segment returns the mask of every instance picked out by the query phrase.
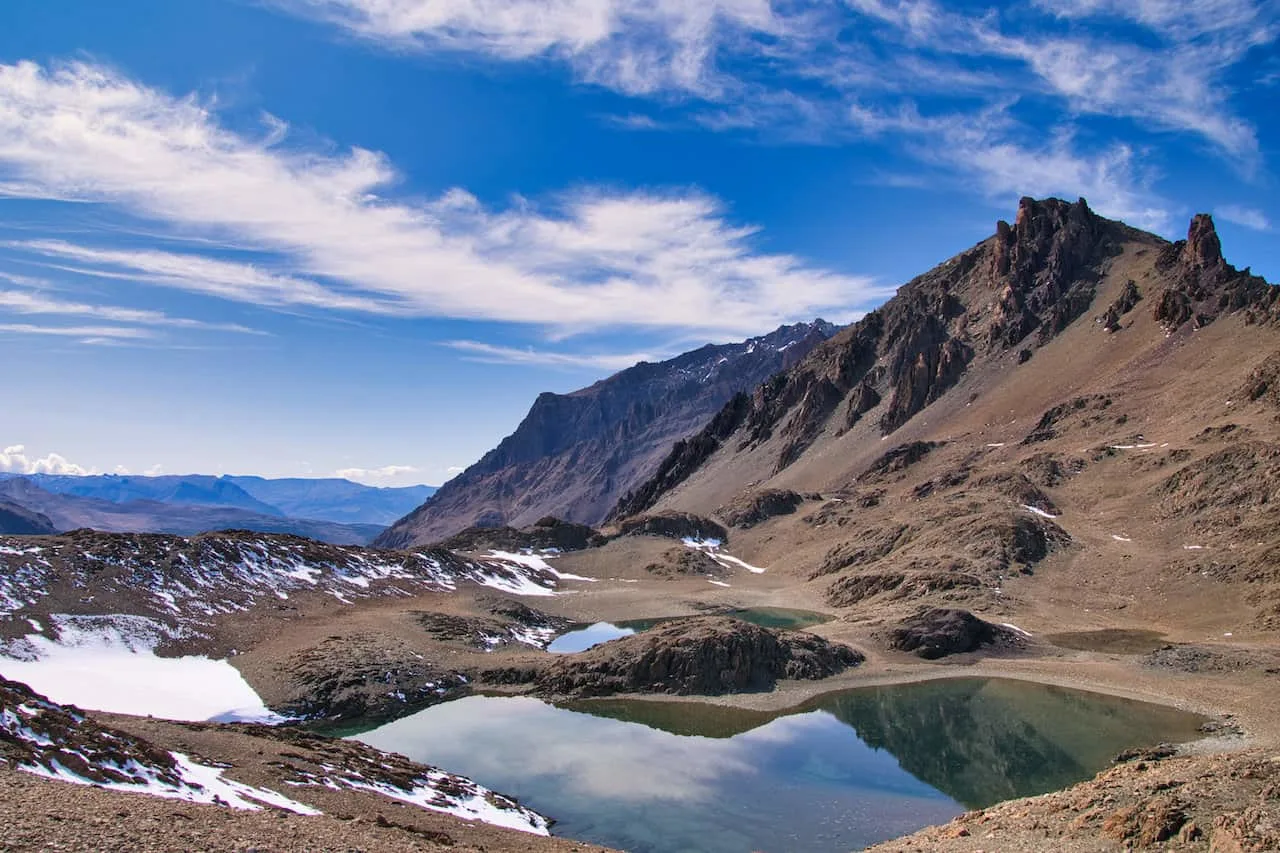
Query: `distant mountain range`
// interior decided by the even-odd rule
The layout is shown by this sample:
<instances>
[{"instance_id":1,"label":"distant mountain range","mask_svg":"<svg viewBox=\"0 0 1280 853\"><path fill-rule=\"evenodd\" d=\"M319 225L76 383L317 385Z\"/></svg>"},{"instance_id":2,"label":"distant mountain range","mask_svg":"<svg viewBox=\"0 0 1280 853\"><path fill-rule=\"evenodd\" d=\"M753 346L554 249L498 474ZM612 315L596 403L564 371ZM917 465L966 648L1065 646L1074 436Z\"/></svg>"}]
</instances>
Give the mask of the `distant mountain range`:
<instances>
[{"instance_id":1,"label":"distant mountain range","mask_svg":"<svg viewBox=\"0 0 1280 853\"><path fill-rule=\"evenodd\" d=\"M794 365L838 331L834 324L820 320L783 326L766 335L733 344L707 345L659 363L643 362L570 394L541 393L516 431L459 476L448 482L424 505L388 529L374 544L388 548L440 541L470 526L528 526L548 515L583 524L599 523L622 495L651 476L674 443L698 431L733 395L752 389L771 376Z\"/></svg>"},{"instance_id":2,"label":"distant mountain range","mask_svg":"<svg viewBox=\"0 0 1280 853\"><path fill-rule=\"evenodd\" d=\"M189 535L212 530L235 528L271 533L290 533L337 544L366 544L390 523L428 498L435 490L427 486L387 488L367 486L342 479L271 479L248 476L177 475L154 477L114 475L77 476L0 474L0 533L44 533L88 527L111 532L150 532Z\"/></svg>"}]
</instances>

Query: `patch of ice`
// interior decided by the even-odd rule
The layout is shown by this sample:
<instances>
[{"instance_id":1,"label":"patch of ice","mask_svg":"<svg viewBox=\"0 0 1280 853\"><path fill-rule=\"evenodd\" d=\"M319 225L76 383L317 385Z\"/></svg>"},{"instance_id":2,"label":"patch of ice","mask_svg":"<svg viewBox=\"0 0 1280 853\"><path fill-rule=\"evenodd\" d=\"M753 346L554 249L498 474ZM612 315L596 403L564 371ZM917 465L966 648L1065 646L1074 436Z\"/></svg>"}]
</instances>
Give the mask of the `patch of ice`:
<instances>
[{"instance_id":1,"label":"patch of ice","mask_svg":"<svg viewBox=\"0 0 1280 853\"><path fill-rule=\"evenodd\" d=\"M1198 545L1184 545L1182 549L1190 551L1200 550L1204 550L1206 546Z\"/></svg>"},{"instance_id":2,"label":"patch of ice","mask_svg":"<svg viewBox=\"0 0 1280 853\"><path fill-rule=\"evenodd\" d=\"M1109 449L1118 450L1149 449L1157 446L1156 443L1137 443L1139 444L1117 445L1108 445Z\"/></svg>"},{"instance_id":3,"label":"patch of ice","mask_svg":"<svg viewBox=\"0 0 1280 853\"><path fill-rule=\"evenodd\" d=\"M1059 517L1035 506L1023 504L1021 508L1037 515L1049 519L1055 519Z\"/></svg>"},{"instance_id":4,"label":"patch of ice","mask_svg":"<svg viewBox=\"0 0 1280 853\"><path fill-rule=\"evenodd\" d=\"M1130 538L1125 536L1114 534L1110 534L1112 539L1121 542L1130 542L1133 540Z\"/></svg>"},{"instance_id":5,"label":"patch of ice","mask_svg":"<svg viewBox=\"0 0 1280 853\"><path fill-rule=\"evenodd\" d=\"M986 444L986 448L997 448L1005 446L1005 443L1001 442L994 443L990 443Z\"/></svg>"},{"instance_id":6,"label":"patch of ice","mask_svg":"<svg viewBox=\"0 0 1280 853\"><path fill-rule=\"evenodd\" d=\"M23 660L12 656L12 649L4 650L7 656L0 658L0 672L63 704L73 704L86 709L190 721L230 719L241 721L278 722L283 719L271 713L237 670L226 661L199 656L161 658L153 650L167 631L161 624L141 617L73 617L54 615L57 642L37 633L25 636Z\"/></svg>"},{"instance_id":7,"label":"patch of ice","mask_svg":"<svg viewBox=\"0 0 1280 853\"><path fill-rule=\"evenodd\" d=\"M1031 633L1011 623L1000 623L1001 626L1009 629L1025 637L1029 638L1033 636Z\"/></svg>"},{"instance_id":8,"label":"patch of ice","mask_svg":"<svg viewBox=\"0 0 1280 853\"><path fill-rule=\"evenodd\" d=\"M729 583L715 579L708 578L708 582L714 585L724 587L728 587L732 586Z\"/></svg>"}]
</instances>

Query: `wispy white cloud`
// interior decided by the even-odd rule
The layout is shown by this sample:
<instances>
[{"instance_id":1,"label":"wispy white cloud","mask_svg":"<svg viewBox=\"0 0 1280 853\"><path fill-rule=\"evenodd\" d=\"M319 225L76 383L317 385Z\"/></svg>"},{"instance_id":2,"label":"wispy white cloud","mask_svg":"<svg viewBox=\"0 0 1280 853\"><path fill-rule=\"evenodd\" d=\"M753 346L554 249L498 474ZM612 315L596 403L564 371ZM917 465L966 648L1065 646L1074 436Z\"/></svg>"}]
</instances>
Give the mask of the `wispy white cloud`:
<instances>
[{"instance_id":1,"label":"wispy white cloud","mask_svg":"<svg viewBox=\"0 0 1280 853\"><path fill-rule=\"evenodd\" d=\"M138 340L151 338L155 335L151 330L135 327L88 325L66 326L25 323L0 323L0 333L79 338L82 343L97 343L107 340Z\"/></svg>"},{"instance_id":2,"label":"wispy white cloud","mask_svg":"<svg viewBox=\"0 0 1280 853\"><path fill-rule=\"evenodd\" d=\"M50 453L42 457L28 458L24 444L6 446L0 453L0 472L20 474L86 475L94 472L89 469L69 461L58 453Z\"/></svg>"},{"instance_id":3,"label":"wispy white cloud","mask_svg":"<svg viewBox=\"0 0 1280 853\"><path fill-rule=\"evenodd\" d=\"M1151 188L1151 177L1143 173L1132 148L1121 143L1089 154L1078 150L1068 128L1022 140L1003 103L982 111L925 116L909 101L894 112L881 112L858 105L850 107L850 120L872 137L891 133L903 138L920 161L967 175L977 188L991 195L1083 195L1097 211L1147 229L1160 230L1167 228L1172 220L1166 203Z\"/></svg>"},{"instance_id":4,"label":"wispy white cloud","mask_svg":"<svg viewBox=\"0 0 1280 853\"><path fill-rule=\"evenodd\" d=\"M17 248L80 263L82 272L131 277L263 304L299 304L391 313L499 320L569 329L620 325L755 334L780 322L852 310L886 295L874 280L816 269L793 255L760 253L754 246L756 229L732 223L720 201L699 192L575 192L541 207L522 200L503 210L490 209L461 189L418 203L383 196L398 177L385 156L360 149L337 155L287 147L274 129L268 143L228 131L196 98L174 98L99 67L77 64L49 71L31 63L0 67L0 178L18 178L38 196L70 190L187 233L223 238L258 249L274 268L200 255L100 248L57 241L27 241Z\"/></svg>"},{"instance_id":5,"label":"wispy white cloud","mask_svg":"<svg viewBox=\"0 0 1280 853\"><path fill-rule=\"evenodd\" d=\"M275 4L299 14L329 21L354 34L395 47L476 52L507 60L551 58L569 63L582 79L632 94L690 93L714 97L734 82L719 70L714 58L721 49L746 41L776 38L797 30L798 24L768 0L470 0L275 0Z\"/></svg>"},{"instance_id":6,"label":"wispy white cloud","mask_svg":"<svg viewBox=\"0 0 1280 853\"><path fill-rule=\"evenodd\" d=\"M1038 0L1029 8L964 10L932 0L718 0L560 0L485 0L277 0L277 5L399 49L467 51L509 61L548 59L565 63L579 80L686 105L687 118L708 129L754 133L791 142L835 142L864 131L845 109L852 102L892 110L894 98L975 98L983 109L999 104L1021 116L1016 126L988 138L988 155L957 160L948 167L962 178L983 177L967 168L1019 145L1019 135L1043 126L1045 110L1063 130L1052 148L1059 175L1092 175L1132 141L1114 136L1094 147L1106 155L1075 150L1071 126L1088 115L1123 119L1143 133L1168 130L1204 140L1247 175L1256 170L1261 158L1255 126L1236 112L1226 78L1256 47L1273 45L1280 34L1280 7L1265 0L1209 0L1194 5L1172 0ZM1119 195L1138 195L1147 189L1140 181L1116 188ZM936 165L947 153L918 142ZM1035 180L1017 184L1016 193L1034 193ZM1069 195L1087 191L1089 182L1063 190ZM1088 28L1063 26L1064 22L1088 22Z\"/></svg>"},{"instance_id":7,"label":"wispy white cloud","mask_svg":"<svg viewBox=\"0 0 1280 853\"><path fill-rule=\"evenodd\" d=\"M54 298L38 292L14 290L0 290L0 313L27 315L43 315L84 317L113 322L176 328L256 334L262 334L256 330L237 324L214 323L188 318L170 316L164 313L151 310L81 303ZM1 274L0 278L9 278Z\"/></svg>"},{"instance_id":8,"label":"wispy white cloud","mask_svg":"<svg viewBox=\"0 0 1280 853\"><path fill-rule=\"evenodd\" d=\"M1219 205L1214 210L1215 216L1228 222L1257 231L1264 232L1270 231L1272 226L1270 221L1263 211L1253 208L1232 204Z\"/></svg>"},{"instance_id":9,"label":"wispy white cloud","mask_svg":"<svg viewBox=\"0 0 1280 853\"><path fill-rule=\"evenodd\" d=\"M468 340L445 341L443 345L465 353L465 359L486 363L523 364L575 368L602 369L613 371L622 370L641 361L657 360L661 357L645 352L621 353L571 353L503 346Z\"/></svg>"}]
</instances>

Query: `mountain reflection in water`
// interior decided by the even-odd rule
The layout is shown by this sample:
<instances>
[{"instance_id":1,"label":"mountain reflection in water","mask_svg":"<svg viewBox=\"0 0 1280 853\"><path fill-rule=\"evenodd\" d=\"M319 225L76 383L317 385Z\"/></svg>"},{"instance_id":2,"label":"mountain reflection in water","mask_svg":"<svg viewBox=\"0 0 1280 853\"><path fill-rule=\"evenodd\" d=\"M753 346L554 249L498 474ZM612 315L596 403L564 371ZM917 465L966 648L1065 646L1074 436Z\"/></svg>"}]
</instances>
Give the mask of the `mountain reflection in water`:
<instances>
[{"instance_id":1,"label":"mountain reflection in water","mask_svg":"<svg viewBox=\"0 0 1280 853\"><path fill-rule=\"evenodd\" d=\"M861 689L826 695L781 714L692 702L599 699L558 708L530 698L473 697L434 707L358 736L362 740L472 777L558 819L555 833L633 851L846 851L952 818L962 810L1065 786L1095 774L1120 750L1133 746L1194 738L1201 718L1163 707L1025 682L967 678Z\"/></svg>"}]
</instances>

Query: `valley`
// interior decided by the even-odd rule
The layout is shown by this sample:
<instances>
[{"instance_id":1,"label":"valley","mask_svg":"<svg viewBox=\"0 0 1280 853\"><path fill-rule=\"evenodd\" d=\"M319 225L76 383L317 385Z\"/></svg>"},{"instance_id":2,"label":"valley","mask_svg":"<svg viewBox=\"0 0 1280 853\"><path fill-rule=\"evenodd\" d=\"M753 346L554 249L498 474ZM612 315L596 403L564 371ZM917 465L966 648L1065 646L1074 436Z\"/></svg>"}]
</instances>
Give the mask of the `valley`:
<instances>
[{"instance_id":1,"label":"valley","mask_svg":"<svg viewBox=\"0 0 1280 853\"><path fill-rule=\"evenodd\" d=\"M591 452L525 440L531 420L472 472L410 512L369 548L245 530L178 535L48 531L0 538L0 674L31 687L7 686L0 742L7 799L41 796L25 770L55 776L73 768L35 721L52 721L99 747L74 749L83 762L182 788L183 755L234 780L240 795L278 810L280 796L300 805L279 821L300 839L319 825L331 838L314 848L590 849L586 841L626 850L707 849L1065 850L1268 850L1280 845L1279 571L1276 557L1280 484L1280 300L1272 284L1226 263L1211 218L1197 215L1185 241L1171 242L1095 214L1085 202L1023 199L1013 224L903 286L890 302L845 329L824 331L753 384L720 396L667 441L633 441L635 406L591 408ZM64 667L94 656L218 667L226 700L148 720ZM611 480L615 503L567 501L566 519L543 510L573 477L575 451L594 461L622 452L639 454L626 488ZM78 790L87 815L113 808L144 822L151 806L121 806L119 792ZM234 831L273 850L294 845L252 814ZM559 653L555 639L602 622L605 642ZM553 468L557 475L523 507L509 497ZM566 835L535 841L499 831L517 817L530 829ZM13 815L20 833L79 831ZM151 764L112 753L119 729ZM606 791L599 761L628 767ZM688 785L674 805L658 787ZM598 780L591 792L573 788L575 777ZM531 417L557 404L539 397Z\"/></svg>"}]
</instances>

